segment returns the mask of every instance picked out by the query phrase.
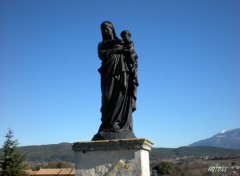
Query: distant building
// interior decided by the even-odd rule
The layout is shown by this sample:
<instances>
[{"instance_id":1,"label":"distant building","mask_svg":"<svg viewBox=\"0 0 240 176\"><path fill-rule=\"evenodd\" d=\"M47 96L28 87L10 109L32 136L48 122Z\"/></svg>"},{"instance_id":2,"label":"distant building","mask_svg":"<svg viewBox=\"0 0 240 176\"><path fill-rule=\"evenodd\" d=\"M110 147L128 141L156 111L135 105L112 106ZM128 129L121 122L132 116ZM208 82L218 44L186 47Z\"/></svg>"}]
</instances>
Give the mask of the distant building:
<instances>
[{"instance_id":1,"label":"distant building","mask_svg":"<svg viewBox=\"0 0 240 176\"><path fill-rule=\"evenodd\" d=\"M26 170L27 174L30 176L75 176L75 169L70 169L70 168L68 169L41 169L38 171Z\"/></svg>"}]
</instances>

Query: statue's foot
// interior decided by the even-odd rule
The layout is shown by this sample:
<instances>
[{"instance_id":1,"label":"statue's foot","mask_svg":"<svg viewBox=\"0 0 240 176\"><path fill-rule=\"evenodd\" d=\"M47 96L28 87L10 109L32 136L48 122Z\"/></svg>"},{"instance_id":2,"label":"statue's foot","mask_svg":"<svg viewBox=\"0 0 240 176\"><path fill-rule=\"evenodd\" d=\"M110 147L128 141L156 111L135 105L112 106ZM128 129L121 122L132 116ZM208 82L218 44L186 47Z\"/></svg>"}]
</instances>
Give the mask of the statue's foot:
<instances>
[{"instance_id":1,"label":"statue's foot","mask_svg":"<svg viewBox=\"0 0 240 176\"><path fill-rule=\"evenodd\" d=\"M119 131L120 129L119 122L114 122L112 126L113 131Z\"/></svg>"}]
</instances>

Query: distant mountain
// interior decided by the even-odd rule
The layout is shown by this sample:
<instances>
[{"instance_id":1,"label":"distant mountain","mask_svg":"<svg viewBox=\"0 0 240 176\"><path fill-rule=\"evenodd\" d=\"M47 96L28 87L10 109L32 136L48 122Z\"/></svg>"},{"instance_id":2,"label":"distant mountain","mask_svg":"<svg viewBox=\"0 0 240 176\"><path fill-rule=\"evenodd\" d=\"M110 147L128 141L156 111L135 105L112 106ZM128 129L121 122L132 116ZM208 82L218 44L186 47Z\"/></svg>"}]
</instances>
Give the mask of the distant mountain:
<instances>
[{"instance_id":1,"label":"distant mountain","mask_svg":"<svg viewBox=\"0 0 240 176\"><path fill-rule=\"evenodd\" d=\"M25 155L26 157L26 161L37 162L46 162L59 161L74 162L74 153L72 150L72 144L70 143L62 143L58 144L40 145L28 146L18 147L18 151ZM3 153L2 149L0 149L0 157L1 157Z\"/></svg>"},{"instance_id":2,"label":"distant mountain","mask_svg":"<svg viewBox=\"0 0 240 176\"><path fill-rule=\"evenodd\" d=\"M26 156L26 161L31 162L37 162L41 163L46 162L59 161L74 162L74 153L72 150L72 144L70 143L61 143L59 144L40 145L38 146L30 146L18 147L19 152L20 152ZM239 156L240 154L240 150L225 149L221 148L213 147L181 147L177 148L153 148L151 152L150 153L150 159L155 160L155 159L164 158L169 158L195 156L193 157L210 156L218 157L227 156ZM1 148L0 151L0 159L3 154L3 150Z\"/></svg>"},{"instance_id":3,"label":"distant mountain","mask_svg":"<svg viewBox=\"0 0 240 176\"><path fill-rule=\"evenodd\" d=\"M212 137L207 139L201 140L190 145L188 146L212 146L219 147L223 148L236 149L240 150L240 128L236 128L238 129L227 130L229 131L223 131L217 134Z\"/></svg>"}]
</instances>

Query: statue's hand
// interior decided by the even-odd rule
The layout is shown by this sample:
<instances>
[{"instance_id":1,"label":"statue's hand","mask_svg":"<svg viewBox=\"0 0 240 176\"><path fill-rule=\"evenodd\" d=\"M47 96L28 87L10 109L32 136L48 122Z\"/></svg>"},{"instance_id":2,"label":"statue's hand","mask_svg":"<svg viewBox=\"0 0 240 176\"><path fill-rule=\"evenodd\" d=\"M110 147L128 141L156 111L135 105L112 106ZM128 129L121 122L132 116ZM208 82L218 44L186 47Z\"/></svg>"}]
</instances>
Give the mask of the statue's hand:
<instances>
[{"instance_id":1,"label":"statue's hand","mask_svg":"<svg viewBox=\"0 0 240 176\"><path fill-rule=\"evenodd\" d=\"M124 47L121 45L118 46L118 47L114 49L115 51L115 53L120 54L124 51Z\"/></svg>"},{"instance_id":2,"label":"statue's hand","mask_svg":"<svg viewBox=\"0 0 240 176\"><path fill-rule=\"evenodd\" d=\"M131 52L131 50L129 49L123 49L123 54L130 54Z\"/></svg>"}]
</instances>

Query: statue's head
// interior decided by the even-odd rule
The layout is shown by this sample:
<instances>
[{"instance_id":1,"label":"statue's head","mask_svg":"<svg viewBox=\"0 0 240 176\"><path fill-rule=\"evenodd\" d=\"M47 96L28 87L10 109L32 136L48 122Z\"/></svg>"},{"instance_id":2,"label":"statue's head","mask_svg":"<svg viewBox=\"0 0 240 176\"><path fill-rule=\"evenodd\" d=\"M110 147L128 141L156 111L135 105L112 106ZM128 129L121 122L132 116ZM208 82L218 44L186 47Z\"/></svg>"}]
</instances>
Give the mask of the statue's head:
<instances>
[{"instance_id":1,"label":"statue's head","mask_svg":"<svg viewBox=\"0 0 240 176\"><path fill-rule=\"evenodd\" d=\"M131 37L131 33L127 30L125 30L120 33L122 34L120 34L124 42L129 42Z\"/></svg>"},{"instance_id":2,"label":"statue's head","mask_svg":"<svg viewBox=\"0 0 240 176\"><path fill-rule=\"evenodd\" d=\"M117 39L118 41L118 36L117 38L114 27L112 23L108 21L104 21L101 25L101 27L102 37L103 41L111 39Z\"/></svg>"}]
</instances>

